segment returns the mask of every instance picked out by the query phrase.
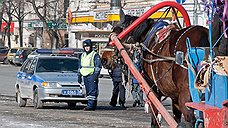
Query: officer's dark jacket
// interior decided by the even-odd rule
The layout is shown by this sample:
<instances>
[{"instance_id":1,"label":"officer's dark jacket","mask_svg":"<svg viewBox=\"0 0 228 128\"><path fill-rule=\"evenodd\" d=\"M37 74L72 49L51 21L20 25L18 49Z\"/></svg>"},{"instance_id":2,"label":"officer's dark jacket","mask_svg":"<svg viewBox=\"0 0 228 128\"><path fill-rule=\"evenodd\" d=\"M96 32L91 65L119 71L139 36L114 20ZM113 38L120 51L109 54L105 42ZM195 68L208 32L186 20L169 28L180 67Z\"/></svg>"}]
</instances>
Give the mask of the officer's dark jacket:
<instances>
[{"instance_id":1,"label":"officer's dark jacket","mask_svg":"<svg viewBox=\"0 0 228 128\"><path fill-rule=\"evenodd\" d=\"M114 82L118 82L122 81L122 72L121 68L119 64L116 64L115 68L111 71L110 75L112 78L112 79Z\"/></svg>"}]
</instances>

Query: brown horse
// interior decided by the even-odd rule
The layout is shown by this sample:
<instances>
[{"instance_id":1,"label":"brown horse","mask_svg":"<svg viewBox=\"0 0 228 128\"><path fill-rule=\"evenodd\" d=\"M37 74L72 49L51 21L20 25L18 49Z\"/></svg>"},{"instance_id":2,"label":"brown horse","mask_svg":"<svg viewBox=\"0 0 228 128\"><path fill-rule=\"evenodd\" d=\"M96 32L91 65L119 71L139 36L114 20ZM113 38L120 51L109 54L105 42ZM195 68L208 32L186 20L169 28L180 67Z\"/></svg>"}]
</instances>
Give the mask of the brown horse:
<instances>
[{"instance_id":1,"label":"brown horse","mask_svg":"<svg viewBox=\"0 0 228 128\"><path fill-rule=\"evenodd\" d=\"M186 108L185 103L187 102L191 102L191 98L189 90L188 79L188 74L187 69L177 65L173 59L166 59L169 58L175 58L176 51L182 51L186 54L186 40L187 36L190 39L192 47L209 47L208 34L208 29L201 26L192 26L182 29L178 29L175 27L171 27L167 34L162 28L162 35L153 34L150 38L146 45L144 41L148 34L149 36L148 32L154 24L149 18L150 21L146 20L130 33L123 39L121 41L125 47L129 48L129 44L138 42L145 45L143 53L144 58L143 65L143 70L145 78L149 85L157 85L151 87L157 87L162 94L171 98L172 100L172 104L174 117L177 122L181 122L181 115L184 114L185 121L190 122L194 124L195 120L194 111ZM125 16L121 15L121 21L118 25L114 27L113 32L119 34L124 28L123 26L127 27L129 25L135 20L135 17L131 18L131 16L127 15ZM110 65L113 60L108 54L104 53L104 56L102 56L102 60L106 57L106 64ZM157 125L155 120L153 118L152 125ZM160 38L161 35L164 38ZM188 64L183 64L186 66Z\"/></svg>"}]
</instances>

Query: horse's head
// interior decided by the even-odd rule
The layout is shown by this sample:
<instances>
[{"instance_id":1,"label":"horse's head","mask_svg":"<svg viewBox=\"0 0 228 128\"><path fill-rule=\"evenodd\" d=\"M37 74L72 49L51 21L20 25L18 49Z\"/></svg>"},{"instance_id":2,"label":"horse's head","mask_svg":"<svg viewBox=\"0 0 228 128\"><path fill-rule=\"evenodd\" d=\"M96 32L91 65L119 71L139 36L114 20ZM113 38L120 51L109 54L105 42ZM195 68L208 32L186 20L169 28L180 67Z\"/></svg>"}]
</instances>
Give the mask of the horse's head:
<instances>
[{"instance_id":1,"label":"horse's head","mask_svg":"<svg viewBox=\"0 0 228 128\"><path fill-rule=\"evenodd\" d=\"M147 19L134 29L133 30L133 31L128 34L122 39L121 40L122 43L133 44L131 43L141 42L143 41L146 34L152 26L154 24L154 20L152 19ZM113 27L112 33L114 33L118 35L119 34L126 28L134 22L138 17L129 15L125 15L122 9L120 9L120 19L119 23L115 24L117 25Z\"/></svg>"},{"instance_id":2,"label":"horse's head","mask_svg":"<svg viewBox=\"0 0 228 128\"><path fill-rule=\"evenodd\" d=\"M114 61L113 61L115 58L115 52L111 50L105 50L102 55L101 57L101 61L104 68L109 69L113 69L114 65Z\"/></svg>"}]
</instances>

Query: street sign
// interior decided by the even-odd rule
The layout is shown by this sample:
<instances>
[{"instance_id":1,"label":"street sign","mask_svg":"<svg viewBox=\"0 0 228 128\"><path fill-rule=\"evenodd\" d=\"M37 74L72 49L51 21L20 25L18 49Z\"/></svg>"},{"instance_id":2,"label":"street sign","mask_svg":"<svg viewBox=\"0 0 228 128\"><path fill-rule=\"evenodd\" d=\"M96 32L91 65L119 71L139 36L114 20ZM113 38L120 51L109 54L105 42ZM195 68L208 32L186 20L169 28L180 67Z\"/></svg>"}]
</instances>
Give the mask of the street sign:
<instances>
[{"instance_id":1,"label":"street sign","mask_svg":"<svg viewBox=\"0 0 228 128\"><path fill-rule=\"evenodd\" d=\"M43 22L33 22L32 25L33 28L42 28L43 26Z\"/></svg>"},{"instance_id":2,"label":"street sign","mask_svg":"<svg viewBox=\"0 0 228 128\"><path fill-rule=\"evenodd\" d=\"M47 23L48 27L48 28L53 29L67 29L67 24L63 22L57 23L50 21ZM43 22L39 21L33 21L29 23L28 22L28 27L29 29L42 28L43 26Z\"/></svg>"},{"instance_id":3,"label":"street sign","mask_svg":"<svg viewBox=\"0 0 228 128\"><path fill-rule=\"evenodd\" d=\"M177 3L181 4L185 2L187 0L176 0Z\"/></svg>"}]
</instances>

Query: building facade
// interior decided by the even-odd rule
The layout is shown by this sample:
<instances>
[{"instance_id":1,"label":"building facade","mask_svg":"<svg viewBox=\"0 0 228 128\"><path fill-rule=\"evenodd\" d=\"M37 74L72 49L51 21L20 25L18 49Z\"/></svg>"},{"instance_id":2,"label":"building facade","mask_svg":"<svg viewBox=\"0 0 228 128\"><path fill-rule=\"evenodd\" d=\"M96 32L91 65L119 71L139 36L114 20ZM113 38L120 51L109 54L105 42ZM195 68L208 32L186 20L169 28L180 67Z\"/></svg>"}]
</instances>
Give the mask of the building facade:
<instances>
[{"instance_id":1,"label":"building facade","mask_svg":"<svg viewBox=\"0 0 228 128\"><path fill-rule=\"evenodd\" d=\"M156 4L162 1L160 0L147 1L143 0L69 0L68 16L67 20L68 26L68 39L70 47L82 47L82 41L88 38L92 39L93 42L103 44L105 45L108 41L108 38L107 38L111 31L113 26L120 20L119 10L121 6L124 12L124 13L129 15L140 16ZM199 3L194 3L197 1L191 0L184 2L183 5L188 12L191 20L191 24L199 24L207 27L206 22L207 17L203 11L203 6ZM163 13L165 9L161 9L149 17L155 19L160 18ZM171 12L165 17L169 20L173 17ZM183 22L182 16L178 12L178 16L180 17L181 22Z\"/></svg>"},{"instance_id":2,"label":"building facade","mask_svg":"<svg viewBox=\"0 0 228 128\"><path fill-rule=\"evenodd\" d=\"M52 40L48 38L48 33L44 30L47 29L57 30L60 35L61 45L56 47L69 47L78 48L82 47L82 41L88 38L92 39L92 40L99 50L104 46L105 46L108 41L108 37L113 27L117 24L120 19L119 14L119 10L121 6L125 14L137 16L141 16L145 12L156 4L161 2L161 0L149 0L151 1L143 0L56 0L55 3L50 4L51 9L47 8L46 11L46 20L48 24L45 28L44 24L37 15L32 6L31 3L24 1L26 3L23 7L25 12L30 12L24 17L23 24L23 46L27 47L30 46L41 48L53 48L51 46ZM195 0L187 0L183 5L187 11L190 17L192 24L207 26L206 22L208 18L206 14L203 12L204 6L200 3L195 3ZM13 17L13 26L14 28L11 35L11 47L19 47L19 25L17 19ZM161 9L149 17L155 19L162 17L161 16L165 9ZM44 5L43 0L36 0L36 4L42 6ZM170 12L167 16L167 19L170 20L172 16ZM40 14L44 14L44 10L40 10ZM61 12L62 8L64 10L62 14ZM178 15L181 21L181 15ZM62 16L61 18L56 16ZM7 42L7 39L4 40ZM7 46L7 43L4 44Z\"/></svg>"}]
</instances>

